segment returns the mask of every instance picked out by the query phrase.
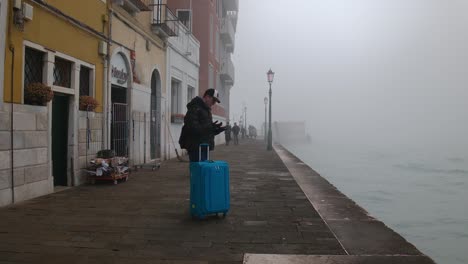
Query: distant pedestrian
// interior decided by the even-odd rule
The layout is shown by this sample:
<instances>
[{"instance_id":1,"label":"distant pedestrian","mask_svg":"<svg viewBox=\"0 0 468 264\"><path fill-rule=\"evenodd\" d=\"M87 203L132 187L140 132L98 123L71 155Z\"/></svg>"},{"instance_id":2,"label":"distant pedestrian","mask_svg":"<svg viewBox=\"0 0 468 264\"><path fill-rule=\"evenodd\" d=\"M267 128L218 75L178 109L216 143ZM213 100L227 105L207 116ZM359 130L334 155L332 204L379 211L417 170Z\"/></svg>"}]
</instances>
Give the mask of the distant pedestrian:
<instances>
[{"instance_id":1,"label":"distant pedestrian","mask_svg":"<svg viewBox=\"0 0 468 264\"><path fill-rule=\"evenodd\" d=\"M239 125L238 127L237 123L234 123L234 127L233 125L232 130L234 141L234 145L238 145L239 144L238 137L240 130Z\"/></svg>"},{"instance_id":2,"label":"distant pedestrian","mask_svg":"<svg viewBox=\"0 0 468 264\"><path fill-rule=\"evenodd\" d=\"M251 138L253 137L253 126L251 125L249 125L248 130L248 137Z\"/></svg>"},{"instance_id":3,"label":"distant pedestrian","mask_svg":"<svg viewBox=\"0 0 468 264\"><path fill-rule=\"evenodd\" d=\"M257 133L256 129L253 125L249 125L249 130L248 128L249 134L249 138L251 138L256 139Z\"/></svg>"},{"instance_id":4,"label":"distant pedestrian","mask_svg":"<svg viewBox=\"0 0 468 264\"><path fill-rule=\"evenodd\" d=\"M224 131L225 135L226 146L228 146L230 141L231 141L231 127L228 120L226 127L226 130Z\"/></svg>"}]
</instances>

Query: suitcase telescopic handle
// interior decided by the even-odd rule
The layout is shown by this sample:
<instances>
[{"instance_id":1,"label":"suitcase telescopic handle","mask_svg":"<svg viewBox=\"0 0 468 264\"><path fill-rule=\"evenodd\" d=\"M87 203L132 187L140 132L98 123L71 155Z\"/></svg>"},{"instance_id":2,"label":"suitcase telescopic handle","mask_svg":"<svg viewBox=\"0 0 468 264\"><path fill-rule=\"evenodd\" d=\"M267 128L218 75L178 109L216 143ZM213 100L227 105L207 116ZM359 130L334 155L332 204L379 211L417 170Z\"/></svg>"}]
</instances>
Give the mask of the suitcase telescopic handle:
<instances>
[{"instance_id":1,"label":"suitcase telescopic handle","mask_svg":"<svg viewBox=\"0 0 468 264\"><path fill-rule=\"evenodd\" d=\"M207 153L207 160L210 160L209 153L209 144L203 143L201 145L200 143L199 150L199 161L201 161L202 157L202 147L206 147Z\"/></svg>"}]
</instances>

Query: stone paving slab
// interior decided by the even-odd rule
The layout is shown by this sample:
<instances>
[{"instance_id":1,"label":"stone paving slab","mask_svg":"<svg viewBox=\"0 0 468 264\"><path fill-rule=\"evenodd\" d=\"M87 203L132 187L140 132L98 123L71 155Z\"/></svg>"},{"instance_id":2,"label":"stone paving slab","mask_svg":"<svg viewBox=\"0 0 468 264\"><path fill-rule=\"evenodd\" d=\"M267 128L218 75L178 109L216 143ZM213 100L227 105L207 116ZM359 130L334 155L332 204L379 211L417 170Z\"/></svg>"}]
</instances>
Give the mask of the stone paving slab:
<instances>
[{"instance_id":1,"label":"stone paving slab","mask_svg":"<svg viewBox=\"0 0 468 264\"><path fill-rule=\"evenodd\" d=\"M226 218L211 217L204 221L192 220L189 214L189 182L188 163L171 160L163 163L161 169L155 172L141 170L131 175L129 181L118 185L99 184L81 186L0 209L0 263L235 263L242 263L245 253L269 254L336 255L346 254L340 243L311 204L282 161L274 151L267 152L263 143L259 141L244 141L238 146L218 146L211 157L217 160L227 160L231 167L231 210Z\"/></svg>"},{"instance_id":2,"label":"stone paving slab","mask_svg":"<svg viewBox=\"0 0 468 264\"><path fill-rule=\"evenodd\" d=\"M433 262L429 259L422 256L321 256L299 255L278 255L256 254L247 254L244 260L244 264L331 264L329 263L338 264L393 264L397 263L414 264L433 264Z\"/></svg>"}]
</instances>

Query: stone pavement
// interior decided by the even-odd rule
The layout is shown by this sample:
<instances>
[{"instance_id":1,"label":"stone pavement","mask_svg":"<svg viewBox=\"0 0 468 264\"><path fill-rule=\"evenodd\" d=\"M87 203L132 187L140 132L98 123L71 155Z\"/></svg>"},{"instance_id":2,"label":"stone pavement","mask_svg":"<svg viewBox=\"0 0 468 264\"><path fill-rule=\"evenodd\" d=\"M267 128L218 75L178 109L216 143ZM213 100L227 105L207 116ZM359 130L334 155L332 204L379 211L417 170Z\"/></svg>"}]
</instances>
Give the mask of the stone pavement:
<instances>
[{"instance_id":1,"label":"stone pavement","mask_svg":"<svg viewBox=\"0 0 468 264\"><path fill-rule=\"evenodd\" d=\"M118 185L101 184L80 186L0 209L0 263L222 263L242 263L245 254L249 252L250 263L274 263L268 260L269 255L255 254L316 255L313 263L376 263L434 263L398 235L398 243L403 243L407 254L391 253L399 250L385 251L372 262L372 256L364 261L355 256L348 256L351 252L345 248L363 235L352 224L348 229L342 221L330 225L313 206L313 195L305 195L312 190L319 192L319 187L313 189L305 177L294 178L275 151L267 152L262 142L250 140L238 146L218 146L212 154L212 159L229 161L231 168L231 210L226 218L211 217L206 220L192 220L189 214L189 183L188 164L173 160L164 162L158 171L141 170L132 174L129 181ZM281 156L289 157L289 170L301 172L291 165L295 157L283 149L279 149ZM369 232L379 233L379 226ZM392 256L392 260L387 259L381 255ZM357 248L367 244L356 243ZM341 211L334 207L333 214ZM305 184L299 187L296 180ZM355 252L367 252L364 248ZM308 263L298 259L297 263ZM412 257L399 260L402 256Z\"/></svg>"}]
</instances>

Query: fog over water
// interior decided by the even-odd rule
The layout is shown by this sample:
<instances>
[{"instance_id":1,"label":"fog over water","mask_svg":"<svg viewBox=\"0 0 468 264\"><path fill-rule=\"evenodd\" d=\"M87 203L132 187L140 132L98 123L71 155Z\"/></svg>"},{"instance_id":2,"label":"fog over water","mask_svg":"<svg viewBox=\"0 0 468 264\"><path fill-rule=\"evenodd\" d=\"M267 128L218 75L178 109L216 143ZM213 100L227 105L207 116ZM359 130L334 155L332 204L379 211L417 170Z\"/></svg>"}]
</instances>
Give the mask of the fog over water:
<instances>
[{"instance_id":1,"label":"fog over water","mask_svg":"<svg viewBox=\"0 0 468 264\"><path fill-rule=\"evenodd\" d=\"M247 107L247 119L258 127L264 119L264 107L263 98L269 94L266 73L270 67L276 73L273 85L273 120L306 120L312 137L349 142L408 144L417 146L430 144L441 148L468 147L468 15L468 1L454 0L329 0L325 1L307 0L276 1L256 0L252 1L240 1L239 21L237 29L235 52L233 58L236 68L236 82L231 91L231 118L238 120L244 101Z\"/></svg>"},{"instance_id":2,"label":"fog over water","mask_svg":"<svg viewBox=\"0 0 468 264\"><path fill-rule=\"evenodd\" d=\"M241 0L233 59L236 69L236 82L231 91L231 120L238 121L244 103L247 107L247 122L259 128L264 120L264 97L269 95L266 73L270 67L276 73L273 85L273 121L305 121L311 138L311 145L289 145L291 150L340 189L439 263L467 263L466 250L468 243L468 190L468 31L468 0L293 0L289 1L265 0Z\"/></svg>"}]
</instances>

